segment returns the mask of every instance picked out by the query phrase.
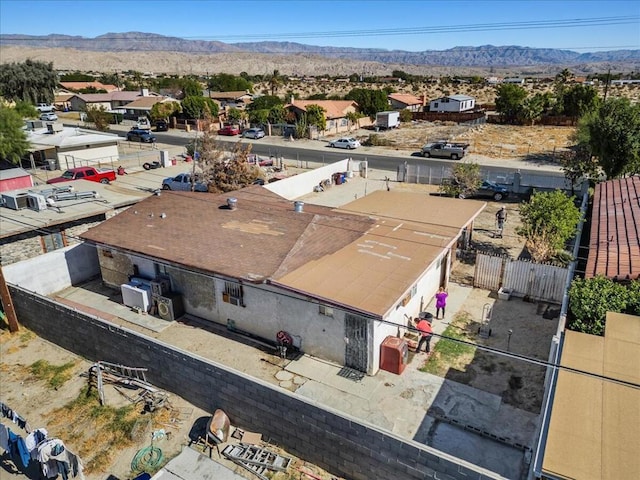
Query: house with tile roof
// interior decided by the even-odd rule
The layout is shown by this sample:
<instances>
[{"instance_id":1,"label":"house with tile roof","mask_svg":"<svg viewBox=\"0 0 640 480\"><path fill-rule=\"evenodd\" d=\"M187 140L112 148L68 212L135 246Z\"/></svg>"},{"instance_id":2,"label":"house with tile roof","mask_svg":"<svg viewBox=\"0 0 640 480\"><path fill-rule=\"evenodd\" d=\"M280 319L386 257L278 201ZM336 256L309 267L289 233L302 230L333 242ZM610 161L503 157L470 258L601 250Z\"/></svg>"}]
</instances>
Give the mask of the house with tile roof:
<instances>
[{"instance_id":1,"label":"house with tile roof","mask_svg":"<svg viewBox=\"0 0 640 480\"><path fill-rule=\"evenodd\" d=\"M73 92L77 92L84 89L93 88L97 90L103 90L108 93L120 90L117 86L109 84L104 84L100 82L96 81L88 82L74 82L60 82L61 87L65 89Z\"/></svg>"},{"instance_id":2,"label":"house with tile roof","mask_svg":"<svg viewBox=\"0 0 640 480\"><path fill-rule=\"evenodd\" d=\"M475 105L475 98L467 95L458 94L459 95L446 96L430 101L429 106L429 112L452 112L454 113L469 112L474 111Z\"/></svg>"},{"instance_id":3,"label":"house with tile roof","mask_svg":"<svg viewBox=\"0 0 640 480\"><path fill-rule=\"evenodd\" d=\"M425 297L431 298L439 286L446 283L459 239L485 206L456 199L435 197L403 192L376 192L336 209L322 206L295 204L262 186L251 186L229 194L216 194L188 192L165 192L149 197L130 209L84 233L81 238L96 245L103 284L119 289L134 276L152 281L164 277L187 314L273 343L279 331L287 331L295 346L306 353L370 374L378 371L380 346L386 336L402 334L408 325L407 318L418 315ZM439 211L452 212L445 217L432 215ZM166 303L165 299L155 296L156 303Z\"/></svg>"},{"instance_id":4,"label":"house with tile roof","mask_svg":"<svg viewBox=\"0 0 640 480\"><path fill-rule=\"evenodd\" d=\"M410 94L393 93L388 95L388 99L393 110L408 110L412 112L418 112L423 110L424 104L422 99Z\"/></svg>"},{"instance_id":5,"label":"house with tile roof","mask_svg":"<svg viewBox=\"0 0 640 480\"><path fill-rule=\"evenodd\" d=\"M347 114L351 112L356 112L358 106L356 102L349 100L302 100L291 98L291 102L284 107L297 118L306 112L307 107L311 105L318 105L325 111L326 123L326 130L319 134L326 135L338 134L350 131L352 127L351 123L347 118ZM372 124L368 116L359 120L360 127Z\"/></svg>"},{"instance_id":6,"label":"house with tile roof","mask_svg":"<svg viewBox=\"0 0 640 480\"><path fill-rule=\"evenodd\" d=\"M625 178L620 178L598 183L594 190L588 258L585 274L586 278L602 276L618 281L624 282L640 278L640 176L637 175Z\"/></svg>"},{"instance_id":7,"label":"house with tile roof","mask_svg":"<svg viewBox=\"0 0 640 480\"><path fill-rule=\"evenodd\" d=\"M69 100L72 110L77 111L86 111L87 107L103 107L109 111L115 110L143 97L159 97L158 93L149 92L146 88L141 91L115 91L108 93L86 94L74 94Z\"/></svg>"},{"instance_id":8,"label":"house with tile roof","mask_svg":"<svg viewBox=\"0 0 640 480\"><path fill-rule=\"evenodd\" d=\"M209 92L209 97L217 103L218 103L222 112L229 108L236 108L242 110L246 108L253 100L253 95L248 91L230 91L226 92Z\"/></svg>"}]
</instances>

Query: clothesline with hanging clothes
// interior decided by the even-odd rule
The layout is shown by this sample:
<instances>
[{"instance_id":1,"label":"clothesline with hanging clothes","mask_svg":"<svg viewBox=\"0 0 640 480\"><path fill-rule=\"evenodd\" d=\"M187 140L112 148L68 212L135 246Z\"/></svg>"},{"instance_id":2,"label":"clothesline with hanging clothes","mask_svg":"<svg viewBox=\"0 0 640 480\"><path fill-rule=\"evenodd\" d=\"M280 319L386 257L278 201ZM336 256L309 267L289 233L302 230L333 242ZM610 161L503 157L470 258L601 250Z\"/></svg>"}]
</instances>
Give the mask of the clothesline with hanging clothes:
<instances>
[{"instance_id":1,"label":"clothesline with hanging clothes","mask_svg":"<svg viewBox=\"0 0 640 480\"><path fill-rule=\"evenodd\" d=\"M28 433L26 439L15 433L5 424L0 423L0 448L9 453L17 467L21 465L26 471L31 461L38 462L45 478L54 478L61 474L63 480L76 477L80 480L84 480L83 469L81 459L67 448L61 440L56 438L48 438L47 429L41 428L32 431L26 420L5 403L0 400L0 415L10 420Z\"/></svg>"},{"instance_id":2,"label":"clothesline with hanging clothes","mask_svg":"<svg viewBox=\"0 0 640 480\"><path fill-rule=\"evenodd\" d=\"M27 422L27 421L14 410L9 407L8 405L1 401L0 402L0 413L2 417L10 419L14 423L15 423L22 429L26 430L28 434L31 430Z\"/></svg>"}]
</instances>

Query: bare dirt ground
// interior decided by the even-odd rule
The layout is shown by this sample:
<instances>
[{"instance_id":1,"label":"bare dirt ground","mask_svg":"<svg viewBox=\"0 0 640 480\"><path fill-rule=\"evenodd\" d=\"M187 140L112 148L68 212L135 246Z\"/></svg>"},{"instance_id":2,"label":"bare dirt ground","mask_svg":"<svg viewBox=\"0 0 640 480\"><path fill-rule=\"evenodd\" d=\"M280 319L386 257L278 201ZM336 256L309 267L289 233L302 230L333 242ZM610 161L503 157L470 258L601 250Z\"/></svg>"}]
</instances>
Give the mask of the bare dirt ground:
<instances>
[{"instance_id":1,"label":"bare dirt ground","mask_svg":"<svg viewBox=\"0 0 640 480\"><path fill-rule=\"evenodd\" d=\"M46 427L50 437L58 437L75 453L82 458L85 468L84 472L87 480L101 480L110 476L122 479L133 478L132 461L139 450L151 445L151 436L156 431L157 437L153 444L162 450L163 461L156 469L146 469L152 473L178 454L192 439L191 430L197 420L210 415L173 394L169 396L168 407L145 413L141 403L135 405L109 385L105 386L106 407L101 407L94 396L86 397L88 378L84 375L90 367L90 363L22 328L17 334L10 334L3 325L0 334L1 361L0 366L0 399L27 420L31 429ZM322 480L335 479L330 474L293 456L273 445L269 445L269 449L291 457L292 463L288 473L281 472L273 476L274 480L298 479L298 468L303 468ZM248 479L256 478L231 462L219 457L214 450L211 457ZM10 461L4 459L0 464L0 478L19 472ZM24 474L30 478L37 479L37 469L31 468ZM25 437L27 433L9 423L13 431Z\"/></svg>"}]
</instances>

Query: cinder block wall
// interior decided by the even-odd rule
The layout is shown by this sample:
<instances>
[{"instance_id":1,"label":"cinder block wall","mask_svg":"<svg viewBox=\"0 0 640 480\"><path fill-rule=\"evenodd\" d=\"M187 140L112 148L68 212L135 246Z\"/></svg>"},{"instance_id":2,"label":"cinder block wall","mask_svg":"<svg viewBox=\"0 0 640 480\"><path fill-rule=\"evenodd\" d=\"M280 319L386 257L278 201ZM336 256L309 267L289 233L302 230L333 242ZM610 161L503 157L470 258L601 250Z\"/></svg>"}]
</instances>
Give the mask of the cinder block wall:
<instances>
[{"instance_id":1,"label":"cinder block wall","mask_svg":"<svg viewBox=\"0 0 640 480\"><path fill-rule=\"evenodd\" d=\"M58 304L47 298L14 286L9 287L20 323L44 338L91 361L105 361L149 369L147 379L155 385L179 396L209 413L220 407L227 413L234 425L264 434L290 452L337 475L354 480L393 479L397 480L435 478L442 480L503 478L416 442L407 441L336 411L332 411L294 394L174 347Z\"/></svg>"}]
</instances>

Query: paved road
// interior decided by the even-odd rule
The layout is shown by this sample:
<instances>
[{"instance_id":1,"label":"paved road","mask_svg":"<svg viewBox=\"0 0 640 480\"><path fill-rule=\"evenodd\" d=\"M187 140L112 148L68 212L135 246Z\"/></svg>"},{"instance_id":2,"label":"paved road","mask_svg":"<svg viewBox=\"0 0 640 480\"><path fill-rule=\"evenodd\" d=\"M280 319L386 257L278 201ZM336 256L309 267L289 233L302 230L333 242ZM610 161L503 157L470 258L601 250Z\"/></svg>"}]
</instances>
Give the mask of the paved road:
<instances>
[{"instance_id":1,"label":"paved road","mask_svg":"<svg viewBox=\"0 0 640 480\"><path fill-rule=\"evenodd\" d=\"M407 162L414 165L418 164L437 169L453 165L457 161L447 160L429 159L421 157L417 153L397 152L376 147L364 147L353 151L337 150L329 147L327 142L320 140L300 140L293 142L288 141L280 137L268 137L258 140L241 139L240 137L218 137L218 141L230 147L239 141L243 143L252 144L252 152L262 156L274 156L297 161L304 167L322 165L341 160L348 156L356 160L367 160L370 168L387 171L396 172L398 165ZM565 176L557 165L537 164L533 162L514 159L494 159L477 155L468 155L468 159L481 165L483 171L500 175L504 175L518 170L522 173L543 174L556 177ZM184 146L196 138L195 132L190 133L175 130L168 132L153 132L160 144ZM127 127L112 126L112 130L122 137L126 136Z\"/></svg>"}]
</instances>

